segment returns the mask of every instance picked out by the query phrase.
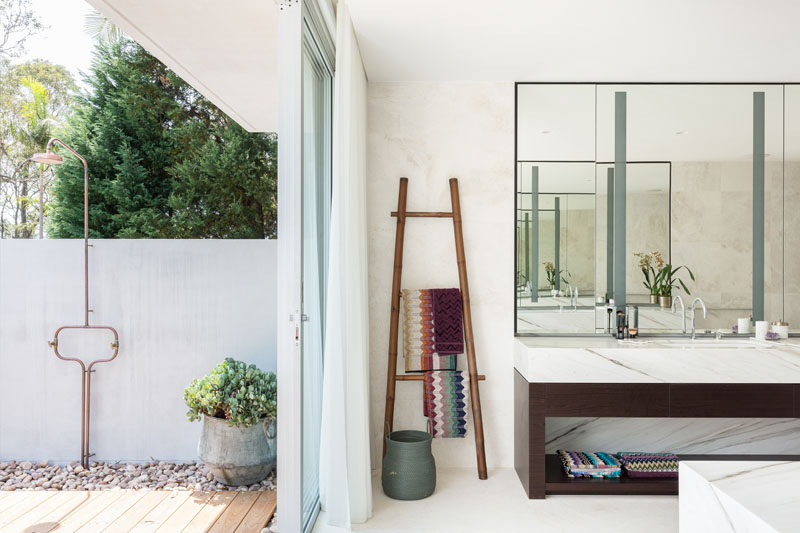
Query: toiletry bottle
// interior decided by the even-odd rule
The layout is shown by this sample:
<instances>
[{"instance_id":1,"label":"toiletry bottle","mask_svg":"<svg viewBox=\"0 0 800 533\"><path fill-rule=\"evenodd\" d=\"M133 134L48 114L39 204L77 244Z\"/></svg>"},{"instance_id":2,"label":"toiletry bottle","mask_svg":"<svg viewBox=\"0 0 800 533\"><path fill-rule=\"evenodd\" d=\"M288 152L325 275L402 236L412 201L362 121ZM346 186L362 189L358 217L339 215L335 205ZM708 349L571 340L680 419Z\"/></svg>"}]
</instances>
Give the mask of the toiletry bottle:
<instances>
[{"instance_id":1,"label":"toiletry bottle","mask_svg":"<svg viewBox=\"0 0 800 533\"><path fill-rule=\"evenodd\" d=\"M616 339L624 339L626 323L624 311L618 309L617 313L616 330Z\"/></svg>"}]
</instances>

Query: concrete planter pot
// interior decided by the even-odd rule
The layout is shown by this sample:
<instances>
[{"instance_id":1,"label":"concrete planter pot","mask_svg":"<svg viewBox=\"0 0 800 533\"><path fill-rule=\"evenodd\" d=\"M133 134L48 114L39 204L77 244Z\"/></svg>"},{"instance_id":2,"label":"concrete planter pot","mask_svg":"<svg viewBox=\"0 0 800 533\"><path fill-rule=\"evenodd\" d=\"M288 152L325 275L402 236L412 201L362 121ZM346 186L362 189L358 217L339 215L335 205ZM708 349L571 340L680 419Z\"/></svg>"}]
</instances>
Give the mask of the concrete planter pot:
<instances>
[{"instance_id":1,"label":"concrete planter pot","mask_svg":"<svg viewBox=\"0 0 800 533\"><path fill-rule=\"evenodd\" d=\"M199 458L205 463L217 482L233 486L250 485L261 481L273 470L276 464L277 444L275 422L266 420L247 428L229 426L227 420L203 415L203 426L198 448Z\"/></svg>"}]
</instances>

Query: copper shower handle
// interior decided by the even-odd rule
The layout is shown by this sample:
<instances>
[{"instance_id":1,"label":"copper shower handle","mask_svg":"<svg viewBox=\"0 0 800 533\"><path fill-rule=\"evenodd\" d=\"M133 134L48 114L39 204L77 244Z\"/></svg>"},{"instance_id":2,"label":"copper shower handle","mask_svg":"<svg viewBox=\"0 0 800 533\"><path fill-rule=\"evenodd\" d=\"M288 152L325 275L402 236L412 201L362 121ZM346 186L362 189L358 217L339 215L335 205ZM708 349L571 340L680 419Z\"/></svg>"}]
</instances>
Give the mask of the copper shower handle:
<instances>
[{"instance_id":1,"label":"copper shower handle","mask_svg":"<svg viewBox=\"0 0 800 533\"><path fill-rule=\"evenodd\" d=\"M61 360L77 362L81 366L82 372L82 391L81 395L82 411L81 434L81 463L84 468L89 468L89 459L92 454L89 452L90 446L90 428L89 424L90 418L91 396L91 378L92 368L95 364L112 361L118 355L119 349L119 339L117 331L113 327L107 326L97 326L82 325L78 326L63 326L58 328L55 333L53 340L47 342L53 349L56 356ZM88 368L81 359L73 357L66 357L59 352L58 345L58 337L60 332L66 329L77 329L81 330L92 329L104 329L112 332L115 340L110 344L114 350L110 357L95 360L89 363Z\"/></svg>"},{"instance_id":2,"label":"copper shower handle","mask_svg":"<svg viewBox=\"0 0 800 533\"><path fill-rule=\"evenodd\" d=\"M48 341L48 345L53 348L56 356L60 359L67 361L74 361L79 363L83 369L85 366L81 359L72 357L66 357L61 354L58 349L58 337L62 330L69 329L78 329L82 330L91 329L102 329L111 331L114 337L114 341L110 344L114 351L110 357L104 359L100 359L93 361L89 364L89 370L94 364L112 361L118 355L119 349L119 337L115 328L108 326L95 326L78 325L74 326L63 326L58 328L55 333L53 341Z\"/></svg>"}]
</instances>

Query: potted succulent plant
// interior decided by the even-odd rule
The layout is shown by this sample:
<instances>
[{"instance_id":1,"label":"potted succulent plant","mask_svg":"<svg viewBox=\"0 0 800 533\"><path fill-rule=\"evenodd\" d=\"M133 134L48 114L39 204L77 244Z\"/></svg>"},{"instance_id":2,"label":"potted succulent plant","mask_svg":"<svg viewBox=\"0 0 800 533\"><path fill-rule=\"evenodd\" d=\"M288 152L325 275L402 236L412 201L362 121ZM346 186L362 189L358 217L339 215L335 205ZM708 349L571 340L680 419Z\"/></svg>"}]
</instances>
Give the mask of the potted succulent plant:
<instances>
[{"instance_id":1,"label":"potted succulent plant","mask_svg":"<svg viewBox=\"0 0 800 533\"><path fill-rule=\"evenodd\" d=\"M249 485L263 480L276 465L276 441L277 387L275 374L231 358L227 358L204 377L195 380L184 390L184 398L189 410L187 414L190 421L203 419L203 427L198 449L198 455L218 482L228 485Z\"/></svg>"},{"instance_id":2,"label":"potted succulent plant","mask_svg":"<svg viewBox=\"0 0 800 533\"><path fill-rule=\"evenodd\" d=\"M643 284L650 294L650 304L659 304L659 287L656 281L659 272L664 267L665 263L660 252L654 251L649 253L639 252L633 254L638 257L639 261L638 265L643 274L644 278Z\"/></svg>"}]
</instances>

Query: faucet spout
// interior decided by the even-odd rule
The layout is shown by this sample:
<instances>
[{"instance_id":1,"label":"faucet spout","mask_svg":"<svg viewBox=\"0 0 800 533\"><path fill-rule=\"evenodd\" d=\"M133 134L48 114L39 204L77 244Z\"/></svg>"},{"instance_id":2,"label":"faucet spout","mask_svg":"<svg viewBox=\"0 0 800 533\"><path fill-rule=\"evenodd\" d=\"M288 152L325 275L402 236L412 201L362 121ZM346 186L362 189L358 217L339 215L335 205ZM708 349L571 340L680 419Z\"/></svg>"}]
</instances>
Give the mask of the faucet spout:
<instances>
[{"instance_id":1,"label":"faucet spout","mask_svg":"<svg viewBox=\"0 0 800 533\"><path fill-rule=\"evenodd\" d=\"M692 340L695 340L696 332L696 325L695 321L696 313L696 306L698 302L701 304L704 320L707 316L707 309L706 305L700 297L698 297L693 300L691 308L691 314L692 336Z\"/></svg>"},{"instance_id":2,"label":"faucet spout","mask_svg":"<svg viewBox=\"0 0 800 533\"><path fill-rule=\"evenodd\" d=\"M677 303L680 302L681 309L682 329L682 333L686 335L686 320L685 305L683 300L680 295L676 295L673 299L672 308L673 315L677 309Z\"/></svg>"}]
</instances>

